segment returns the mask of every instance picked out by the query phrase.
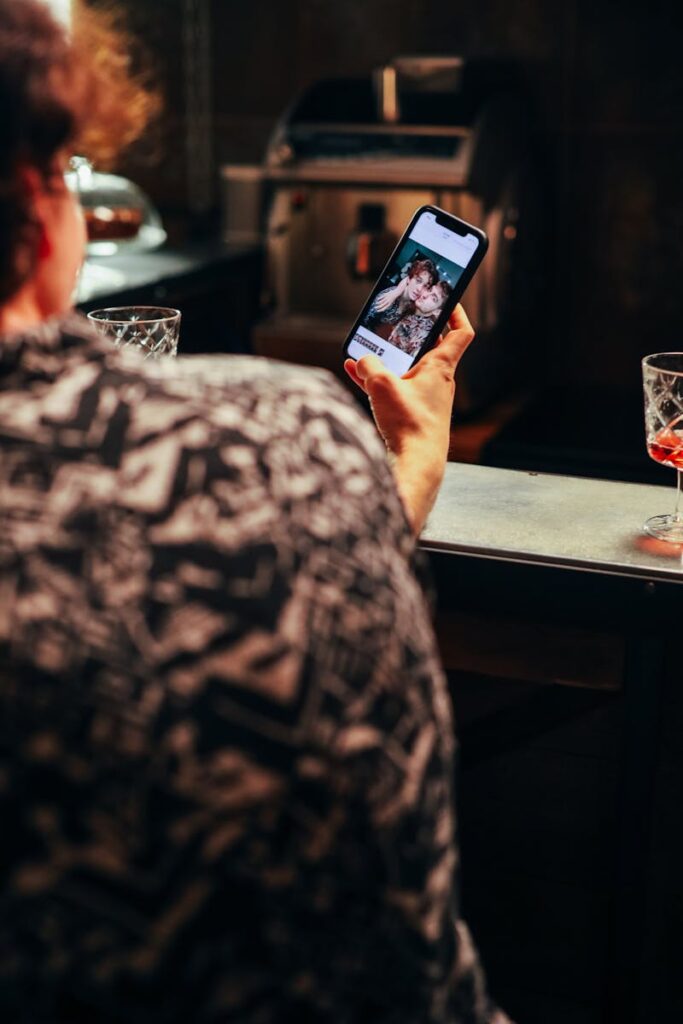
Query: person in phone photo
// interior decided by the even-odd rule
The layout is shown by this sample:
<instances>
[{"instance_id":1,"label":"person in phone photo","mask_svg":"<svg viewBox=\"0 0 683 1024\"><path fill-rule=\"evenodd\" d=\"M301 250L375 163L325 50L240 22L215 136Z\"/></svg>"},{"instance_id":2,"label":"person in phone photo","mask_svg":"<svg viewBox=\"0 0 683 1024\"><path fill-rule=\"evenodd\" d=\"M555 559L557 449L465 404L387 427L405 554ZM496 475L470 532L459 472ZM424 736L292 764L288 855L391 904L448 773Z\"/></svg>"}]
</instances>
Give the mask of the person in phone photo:
<instances>
[{"instance_id":1,"label":"person in phone photo","mask_svg":"<svg viewBox=\"0 0 683 1024\"><path fill-rule=\"evenodd\" d=\"M429 290L438 279L437 269L430 258L422 258L418 255L402 268L399 282L384 289L376 296L367 316L367 325L375 331L378 326L395 324L406 314L414 311L416 301L424 292Z\"/></svg>"},{"instance_id":2,"label":"person in phone photo","mask_svg":"<svg viewBox=\"0 0 683 1024\"><path fill-rule=\"evenodd\" d=\"M431 288L421 290L415 299L413 312L409 312L399 320L388 337L388 341L405 352L412 355L416 353L427 338L452 291L451 286L444 280L439 280L434 283Z\"/></svg>"}]
</instances>

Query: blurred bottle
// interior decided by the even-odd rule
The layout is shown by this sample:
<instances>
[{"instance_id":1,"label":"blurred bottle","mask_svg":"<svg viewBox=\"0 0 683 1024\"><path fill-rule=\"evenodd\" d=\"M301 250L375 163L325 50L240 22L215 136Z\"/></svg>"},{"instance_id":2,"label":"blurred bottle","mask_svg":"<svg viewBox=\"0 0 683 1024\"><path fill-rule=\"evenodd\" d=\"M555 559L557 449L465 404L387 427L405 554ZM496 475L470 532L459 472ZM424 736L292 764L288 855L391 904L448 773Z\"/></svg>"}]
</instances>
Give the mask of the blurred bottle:
<instances>
[{"instance_id":1,"label":"blurred bottle","mask_svg":"<svg viewBox=\"0 0 683 1024\"><path fill-rule=\"evenodd\" d=\"M364 203L359 205L356 227L349 237L347 245L347 260L351 276L357 280L376 280L398 242L398 235L386 228L386 207L379 203Z\"/></svg>"}]
</instances>

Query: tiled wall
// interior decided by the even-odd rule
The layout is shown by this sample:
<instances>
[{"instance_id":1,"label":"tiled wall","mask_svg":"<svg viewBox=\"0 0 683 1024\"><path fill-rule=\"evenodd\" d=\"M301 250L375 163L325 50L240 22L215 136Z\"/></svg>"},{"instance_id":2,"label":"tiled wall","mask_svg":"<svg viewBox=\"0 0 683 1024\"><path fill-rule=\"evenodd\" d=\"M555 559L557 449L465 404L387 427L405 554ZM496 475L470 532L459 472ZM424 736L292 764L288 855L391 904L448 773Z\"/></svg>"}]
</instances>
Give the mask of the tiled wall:
<instances>
[{"instance_id":1,"label":"tiled wall","mask_svg":"<svg viewBox=\"0 0 683 1024\"><path fill-rule=\"evenodd\" d=\"M538 96L549 131L552 174L558 199L559 227L553 260L556 282L548 337L553 338L557 374L624 388L638 388L638 358L643 352L683 347L683 101L682 40L674 25L674 0L555 0L212 0L216 162L259 160L272 125L292 96L321 76L364 73L399 52L503 55L521 60ZM181 0L129 0L134 22L148 39L169 90L164 135L164 174L141 169L137 172L163 205L183 205L184 159L182 95Z\"/></svg>"}]
</instances>

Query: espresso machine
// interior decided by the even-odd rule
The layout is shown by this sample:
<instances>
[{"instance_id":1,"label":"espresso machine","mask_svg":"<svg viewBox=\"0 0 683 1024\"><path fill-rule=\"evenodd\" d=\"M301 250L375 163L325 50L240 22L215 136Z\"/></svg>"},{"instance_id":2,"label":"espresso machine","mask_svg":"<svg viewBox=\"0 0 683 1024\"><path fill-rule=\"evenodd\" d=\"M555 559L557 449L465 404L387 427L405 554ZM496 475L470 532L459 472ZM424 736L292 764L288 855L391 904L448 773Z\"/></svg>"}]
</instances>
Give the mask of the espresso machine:
<instances>
[{"instance_id":1,"label":"espresso machine","mask_svg":"<svg viewBox=\"0 0 683 1024\"><path fill-rule=\"evenodd\" d=\"M263 169L262 224L266 250L265 315L252 334L257 354L328 368L341 374L341 345L380 271L417 207L432 203L484 229L491 240L488 255L469 286L463 300L479 336L460 364L457 403L461 412L475 412L515 385L529 363L548 259L547 218L535 156L534 129L530 107L513 68L495 60L468 61L455 57L400 57L365 78L321 80L295 101L279 122L269 144Z\"/></svg>"}]
</instances>

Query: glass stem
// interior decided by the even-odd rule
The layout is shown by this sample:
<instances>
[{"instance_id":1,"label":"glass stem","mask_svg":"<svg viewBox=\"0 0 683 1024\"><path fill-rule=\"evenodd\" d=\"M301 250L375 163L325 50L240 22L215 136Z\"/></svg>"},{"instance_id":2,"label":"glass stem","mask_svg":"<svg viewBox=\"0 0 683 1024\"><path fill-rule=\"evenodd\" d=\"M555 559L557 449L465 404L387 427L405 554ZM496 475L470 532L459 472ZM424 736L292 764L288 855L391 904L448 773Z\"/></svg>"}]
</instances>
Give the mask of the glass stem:
<instances>
[{"instance_id":1,"label":"glass stem","mask_svg":"<svg viewBox=\"0 0 683 1024\"><path fill-rule=\"evenodd\" d=\"M674 514L674 520L680 522L683 518L681 515L681 507L683 503L682 497L683 491L683 470L677 468L677 483L676 502Z\"/></svg>"}]
</instances>

